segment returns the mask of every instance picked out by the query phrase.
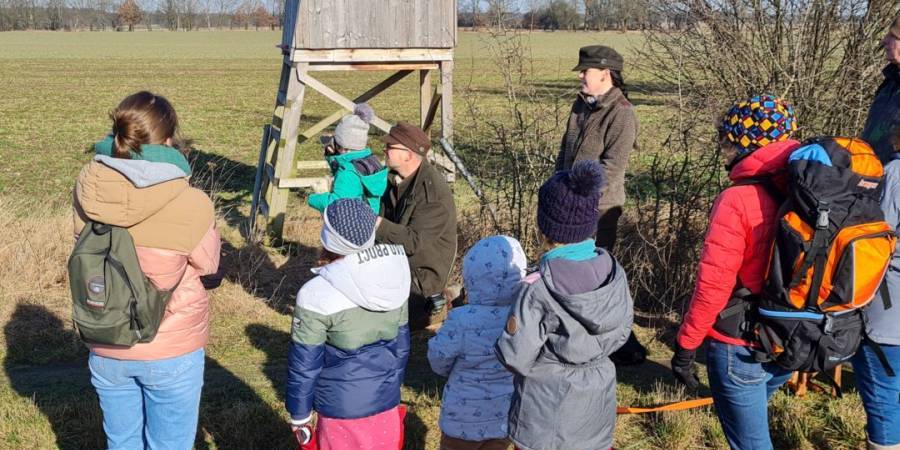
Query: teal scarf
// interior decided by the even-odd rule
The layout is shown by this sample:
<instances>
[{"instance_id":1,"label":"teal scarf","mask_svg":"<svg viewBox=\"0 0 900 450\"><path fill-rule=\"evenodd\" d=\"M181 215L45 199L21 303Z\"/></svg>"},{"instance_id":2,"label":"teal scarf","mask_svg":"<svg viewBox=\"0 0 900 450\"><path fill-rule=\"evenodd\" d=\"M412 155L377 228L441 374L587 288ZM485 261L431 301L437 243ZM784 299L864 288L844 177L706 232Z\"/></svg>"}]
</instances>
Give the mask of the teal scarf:
<instances>
[{"instance_id":1,"label":"teal scarf","mask_svg":"<svg viewBox=\"0 0 900 450\"><path fill-rule=\"evenodd\" d=\"M149 144L141 145L141 153L130 151L131 159L167 163L175 165L181 169L187 176L191 176L191 168L185 156L176 148L163 145ZM109 156L113 156L113 136L109 134L106 138L94 144L94 150L96 154Z\"/></svg>"},{"instance_id":2,"label":"teal scarf","mask_svg":"<svg viewBox=\"0 0 900 450\"><path fill-rule=\"evenodd\" d=\"M569 244L554 248L546 253L541 258L541 262L544 263L554 259L565 259L575 261L584 261L592 258L596 256L596 247L594 239L590 238L578 243Z\"/></svg>"}]
</instances>

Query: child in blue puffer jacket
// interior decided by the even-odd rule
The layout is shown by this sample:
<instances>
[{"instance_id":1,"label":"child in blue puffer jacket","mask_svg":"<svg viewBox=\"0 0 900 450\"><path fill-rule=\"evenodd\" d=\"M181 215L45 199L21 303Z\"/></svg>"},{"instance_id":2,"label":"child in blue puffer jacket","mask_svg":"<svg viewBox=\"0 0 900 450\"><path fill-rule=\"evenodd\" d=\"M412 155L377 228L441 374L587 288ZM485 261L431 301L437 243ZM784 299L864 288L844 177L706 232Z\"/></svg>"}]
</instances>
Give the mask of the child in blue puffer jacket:
<instances>
[{"instance_id":1,"label":"child in blue puffer jacket","mask_svg":"<svg viewBox=\"0 0 900 450\"><path fill-rule=\"evenodd\" d=\"M433 371L449 378L444 390L439 424L442 431L441 450L470 449L499 450L508 448L508 413L513 392L513 377L498 360L493 348L505 325L511 305L518 295L527 264L525 254L517 240L504 236L493 236L481 240L472 247L463 259L462 274L468 300L467 305L453 309L435 337L430 339L428 345L428 358Z\"/></svg>"}]
</instances>

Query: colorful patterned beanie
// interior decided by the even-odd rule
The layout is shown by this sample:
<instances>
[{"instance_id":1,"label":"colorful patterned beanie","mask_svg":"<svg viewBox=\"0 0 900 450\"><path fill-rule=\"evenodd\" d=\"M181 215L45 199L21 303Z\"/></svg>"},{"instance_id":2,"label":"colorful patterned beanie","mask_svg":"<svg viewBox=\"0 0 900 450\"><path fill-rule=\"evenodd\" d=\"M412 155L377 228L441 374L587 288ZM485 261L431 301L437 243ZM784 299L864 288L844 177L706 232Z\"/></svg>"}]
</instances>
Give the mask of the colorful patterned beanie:
<instances>
[{"instance_id":1,"label":"colorful patterned beanie","mask_svg":"<svg viewBox=\"0 0 900 450\"><path fill-rule=\"evenodd\" d=\"M737 146L739 154L747 153L774 142L782 141L789 138L797 129L797 125L792 106L785 101L771 95L763 94L737 103L728 111L723 120L722 131L726 139Z\"/></svg>"}]
</instances>

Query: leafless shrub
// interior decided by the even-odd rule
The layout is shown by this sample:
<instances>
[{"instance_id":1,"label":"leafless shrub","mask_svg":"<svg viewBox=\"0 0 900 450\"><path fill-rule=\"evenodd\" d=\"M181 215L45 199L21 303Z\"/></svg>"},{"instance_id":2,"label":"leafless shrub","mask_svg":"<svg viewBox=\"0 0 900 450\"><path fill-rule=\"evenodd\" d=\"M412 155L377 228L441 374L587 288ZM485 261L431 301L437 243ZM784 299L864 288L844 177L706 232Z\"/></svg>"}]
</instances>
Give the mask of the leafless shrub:
<instances>
[{"instance_id":1,"label":"leafless shrub","mask_svg":"<svg viewBox=\"0 0 900 450\"><path fill-rule=\"evenodd\" d=\"M536 241L535 230L536 193L543 181L553 173L561 129L561 113L564 107L561 94L552 88L541 85L533 76L533 68L528 46L519 32L506 30L492 33L483 42L491 56L490 70L497 70L502 80L502 101L496 101L496 92L485 93L470 82L461 97L465 103L464 125L458 133L456 141L466 164L485 186L485 194L492 203L498 206L499 222L494 231L509 234L520 239L526 251L533 250Z\"/></svg>"},{"instance_id":2,"label":"leafless shrub","mask_svg":"<svg viewBox=\"0 0 900 450\"><path fill-rule=\"evenodd\" d=\"M802 134L856 134L861 129L871 96L880 81L878 73L885 63L878 49L880 39L900 6L893 0L706 0L660 1L654 3L657 13L667 17L691 17L689 24L679 31L653 30L646 32L646 46L640 53L644 68L669 86L678 88L686 101L684 107L707 116L719 113L737 98L762 93L771 93L790 100L794 104Z\"/></svg>"}]
</instances>

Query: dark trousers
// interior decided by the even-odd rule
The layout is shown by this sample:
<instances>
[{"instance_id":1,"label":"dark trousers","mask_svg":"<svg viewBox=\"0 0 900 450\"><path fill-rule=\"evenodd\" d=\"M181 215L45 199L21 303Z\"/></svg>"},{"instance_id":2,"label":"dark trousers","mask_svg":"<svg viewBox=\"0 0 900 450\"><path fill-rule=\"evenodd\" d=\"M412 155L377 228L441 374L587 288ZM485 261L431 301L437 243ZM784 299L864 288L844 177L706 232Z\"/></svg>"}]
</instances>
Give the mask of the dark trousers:
<instances>
[{"instance_id":1,"label":"dark trousers","mask_svg":"<svg viewBox=\"0 0 900 450\"><path fill-rule=\"evenodd\" d=\"M595 244L599 247L603 248L612 253L617 237L618 222L623 212L622 207L614 207L609 209L601 211L599 217ZM629 337L627 342L618 350L611 355L613 361L619 365L628 365L642 363L646 357L647 351L632 332Z\"/></svg>"},{"instance_id":2,"label":"dark trousers","mask_svg":"<svg viewBox=\"0 0 900 450\"><path fill-rule=\"evenodd\" d=\"M622 214L622 207L614 207L609 209L600 211L595 242L597 246L612 252L614 246L617 238L617 227L619 219Z\"/></svg>"}]
</instances>

